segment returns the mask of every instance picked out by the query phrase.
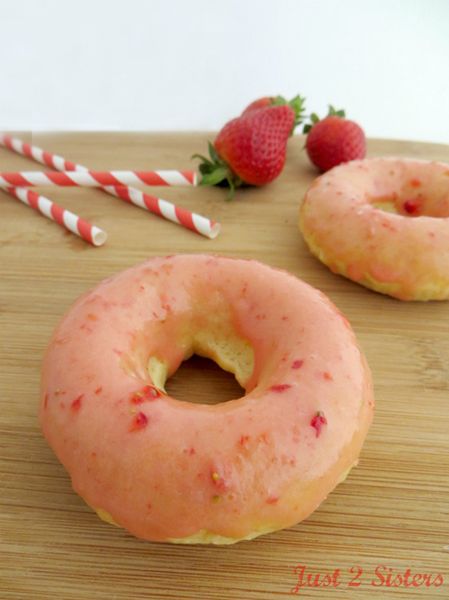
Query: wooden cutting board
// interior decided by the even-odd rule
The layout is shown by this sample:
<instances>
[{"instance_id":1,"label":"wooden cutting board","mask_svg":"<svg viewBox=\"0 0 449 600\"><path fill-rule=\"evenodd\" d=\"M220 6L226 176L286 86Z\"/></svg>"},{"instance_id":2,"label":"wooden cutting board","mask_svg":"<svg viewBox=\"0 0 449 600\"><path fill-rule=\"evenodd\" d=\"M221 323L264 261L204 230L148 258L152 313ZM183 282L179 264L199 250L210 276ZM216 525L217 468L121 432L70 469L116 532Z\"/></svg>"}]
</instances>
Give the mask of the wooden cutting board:
<instances>
[{"instance_id":1,"label":"wooden cutting board","mask_svg":"<svg viewBox=\"0 0 449 600\"><path fill-rule=\"evenodd\" d=\"M449 302L403 303L369 291L331 273L309 254L297 230L298 206L305 190L316 174L304 156L302 137L290 140L288 162L281 178L264 189L241 190L233 202L225 202L223 189L164 189L162 196L220 221L224 229L214 242L92 189L50 189L47 195L107 230L110 239L103 248L94 248L7 196L0 195L0 363L0 599L146 599L150 598L265 599L293 596L302 571L322 587L302 588L297 595L304 598L449 598ZM361 456L360 464L310 518L296 527L229 547L191 547L141 542L123 531L101 522L71 489L69 478L43 439L36 418L41 357L56 322L77 296L104 278L150 256L177 252L211 252L257 259L292 272L325 292L350 319L373 371L377 403L376 417ZM208 134L76 134L34 134L33 142L92 168L190 168L192 153L204 150ZM172 394L208 401L219 393L224 401L239 392L235 382L207 362L184 367L171 383ZM449 147L441 145L374 140L369 142L369 155L396 155L449 161ZM43 168L1 149L1 170ZM405 575L408 568L411 572L399 587L388 587L388 575ZM406 587L412 577L431 586Z\"/></svg>"}]
</instances>

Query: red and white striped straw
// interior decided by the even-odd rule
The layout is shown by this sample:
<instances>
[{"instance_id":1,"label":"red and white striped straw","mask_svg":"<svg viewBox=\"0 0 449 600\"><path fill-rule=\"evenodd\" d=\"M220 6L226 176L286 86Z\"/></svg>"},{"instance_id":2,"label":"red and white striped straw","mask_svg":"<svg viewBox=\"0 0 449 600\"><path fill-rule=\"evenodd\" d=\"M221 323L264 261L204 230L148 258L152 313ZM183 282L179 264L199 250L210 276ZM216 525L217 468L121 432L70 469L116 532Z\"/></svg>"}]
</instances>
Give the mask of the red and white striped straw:
<instances>
[{"instance_id":1,"label":"red and white striped straw","mask_svg":"<svg viewBox=\"0 0 449 600\"><path fill-rule=\"evenodd\" d=\"M95 246L100 246L104 244L107 238L107 233L103 230L85 220L68 210L31 190L19 187L2 187L0 189L6 192L20 201L39 212L46 217L54 221L81 238Z\"/></svg>"},{"instance_id":2,"label":"red and white striped straw","mask_svg":"<svg viewBox=\"0 0 449 600\"><path fill-rule=\"evenodd\" d=\"M143 192L137 188L129 186L103 186L102 190L125 201L144 209L211 239L216 238L221 228L220 224L205 217L177 206L168 201ZM50 153L40 148L3 133L0 133L0 145L5 147L17 153L28 157L51 168L61 171L89 171L82 165L67 160L59 155Z\"/></svg>"},{"instance_id":3,"label":"red and white striped straw","mask_svg":"<svg viewBox=\"0 0 449 600\"><path fill-rule=\"evenodd\" d=\"M46 172L34 171L25 171L23 172L0 172L0 185L29 187L34 186L76 186L89 187L120 186L132 184L144 184L152 186L167 185L196 185L196 173L192 171L69 171L50 171Z\"/></svg>"}]
</instances>

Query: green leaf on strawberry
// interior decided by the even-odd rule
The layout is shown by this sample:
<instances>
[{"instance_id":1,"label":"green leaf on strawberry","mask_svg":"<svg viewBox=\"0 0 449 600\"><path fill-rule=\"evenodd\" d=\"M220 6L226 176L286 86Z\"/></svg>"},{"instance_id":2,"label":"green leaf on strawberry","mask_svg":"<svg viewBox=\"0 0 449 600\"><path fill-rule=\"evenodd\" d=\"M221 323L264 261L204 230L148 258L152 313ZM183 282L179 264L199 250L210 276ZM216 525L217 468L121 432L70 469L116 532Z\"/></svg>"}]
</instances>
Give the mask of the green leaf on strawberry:
<instances>
[{"instance_id":1,"label":"green leaf on strawberry","mask_svg":"<svg viewBox=\"0 0 449 600\"><path fill-rule=\"evenodd\" d=\"M320 117L315 113L311 113L309 118L309 122L303 126L303 133L308 134L314 125L321 121ZM344 109L335 109L333 105L328 105L328 113L325 118L332 116L343 118L345 118L346 114Z\"/></svg>"},{"instance_id":2,"label":"green leaf on strawberry","mask_svg":"<svg viewBox=\"0 0 449 600\"><path fill-rule=\"evenodd\" d=\"M236 187L239 187L242 183L240 179L233 173L225 161L219 157L212 143L208 142L209 159L202 154L194 154L191 158L196 158L202 161L199 166L199 170L202 176L199 184L203 186L215 186L221 184L226 184L229 188L229 193L226 199L232 199L234 196Z\"/></svg>"},{"instance_id":3,"label":"green leaf on strawberry","mask_svg":"<svg viewBox=\"0 0 449 600\"><path fill-rule=\"evenodd\" d=\"M343 118L345 118L346 114L345 115L345 110L343 109L336 110L332 105L329 105L328 114L327 116L335 116Z\"/></svg>"}]
</instances>

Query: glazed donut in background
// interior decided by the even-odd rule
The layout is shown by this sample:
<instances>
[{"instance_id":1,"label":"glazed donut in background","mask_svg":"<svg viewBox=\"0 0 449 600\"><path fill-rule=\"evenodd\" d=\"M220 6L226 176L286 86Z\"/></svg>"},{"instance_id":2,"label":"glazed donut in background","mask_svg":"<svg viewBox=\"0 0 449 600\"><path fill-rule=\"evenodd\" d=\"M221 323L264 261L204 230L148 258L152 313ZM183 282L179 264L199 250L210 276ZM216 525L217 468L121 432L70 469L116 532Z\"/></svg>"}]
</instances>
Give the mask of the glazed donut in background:
<instances>
[{"instance_id":1,"label":"glazed donut in background","mask_svg":"<svg viewBox=\"0 0 449 600\"><path fill-rule=\"evenodd\" d=\"M294 525L312 513L356 462L372 419L374 401L370 374L348 322L323 294L289 274L254 261L202 255L181 255L152 259L102 282L73 305L56 329L44 359L40 419L45 437L71 476L73 487L101 518L119 525L140 538L159 541L228 544ZM211 358L235 376L246 392L243 397L213 406L175 400L163 390L166 381L192 353Z\"/></svg>"},{"instance_id":2,"label":"glazed donut in background","mask_svg":"<svg viewBox=\"0 0 449 600\"><path fill-rule=\"evenodd\" d=\"M395 158L374 158L352 162L336 167L315 180L307 192L300 209L300 228L310 251L333 271L376 291L404 300L441 300L449 298L449 165L438 162Z\"/></svg>"}]
</instances>

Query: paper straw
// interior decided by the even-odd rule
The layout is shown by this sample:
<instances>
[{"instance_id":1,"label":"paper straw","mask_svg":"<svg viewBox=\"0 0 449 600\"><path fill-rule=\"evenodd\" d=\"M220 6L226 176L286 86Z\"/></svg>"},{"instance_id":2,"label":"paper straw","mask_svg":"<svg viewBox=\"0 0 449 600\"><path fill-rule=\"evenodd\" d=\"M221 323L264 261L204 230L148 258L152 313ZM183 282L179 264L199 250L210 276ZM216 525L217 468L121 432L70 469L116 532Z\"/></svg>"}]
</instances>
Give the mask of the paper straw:
<instances>
[{"instance_id":1,"label":"paper straw","mask_svg":"<svg viewBox=\"0 0 449 600\"><path fill-rule=\"evenodd\" d=\"M0 189L4 191L40 213L46 217L54 221L81 238L95 246L100 246L104 244L107 238L106 232L59 205L31 190L19 187L0 187Z\"/></svg>"},{"instance_id":2,"label":"paper straw","mask_svg":"<svg viewBox=\"0 0 449 600\"><path fill-rule=\"evenodd\" d=\"M136 188L128 186L104 186L102 190L125 201L144 209L211 239L216 238L221 228L220 224L203 216L179 207L168 201L145 193ZM6 134L0 133L0 144L17 153L31 158L40 163L59 171L89 171L85 166L67 160L61 156L47 152L40 148L22 141Z\"/></svg>"},{"instance_id":3,"label":"paper straw","mask_svg":"<svg viewBox=\"0 0 449 600\"><path fill-rule=\"evenodd\" d=\"M22 172L0 172L0 185L25 187L34 186L77 186L88 187L121 186L131 184L144 184L152 186L167 185L196 185L196 173L192 171L87 171L67 171L63 172L53 171L46 172L32 171Z\"/></svg>"},{"instance_id":4,"label":"paper straw","mask_svg":"<svg viewBox=\"0 0 449 600\"><path fill-rule=\"evenodd\" d=\"M172 203L167 201L145 193L138 189L131 187L125 187L109 187L103 188L109 193L123 200L141 208L145 209L166 219L183 226L211 239L214 239L218 234L220 230L220 225L199 214L193 213L183 208L176 206Z\"/></svg>"}]
</instances>

